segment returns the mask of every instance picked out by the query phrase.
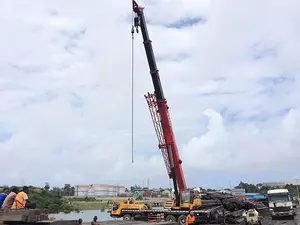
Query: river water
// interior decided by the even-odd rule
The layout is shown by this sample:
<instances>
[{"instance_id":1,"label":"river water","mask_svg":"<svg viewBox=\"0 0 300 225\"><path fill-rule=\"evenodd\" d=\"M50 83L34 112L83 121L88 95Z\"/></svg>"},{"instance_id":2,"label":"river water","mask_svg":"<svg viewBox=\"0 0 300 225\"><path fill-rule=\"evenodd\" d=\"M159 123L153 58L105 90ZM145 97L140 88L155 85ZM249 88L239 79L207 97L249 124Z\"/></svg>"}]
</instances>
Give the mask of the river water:
<instances>
[{"instance_id":1,"label":"river water","mask_svg":"<svg viewBox=\"0 0 300 225\"><path fill-rule=\"evenodd\" d=\"M59 220L61 219L66 220L78 220L80 217L83 221L84 222L90 222L92 221L94 216L97 216L99 221L116 220L113 218L111 218L109 213L106 212L108 211L102 212L99 210L84 210L79 213L72 212L72 213L67 214L63 213L53 214L49 214L49 217L54 217Z\"/></svg>"}]
</instances>

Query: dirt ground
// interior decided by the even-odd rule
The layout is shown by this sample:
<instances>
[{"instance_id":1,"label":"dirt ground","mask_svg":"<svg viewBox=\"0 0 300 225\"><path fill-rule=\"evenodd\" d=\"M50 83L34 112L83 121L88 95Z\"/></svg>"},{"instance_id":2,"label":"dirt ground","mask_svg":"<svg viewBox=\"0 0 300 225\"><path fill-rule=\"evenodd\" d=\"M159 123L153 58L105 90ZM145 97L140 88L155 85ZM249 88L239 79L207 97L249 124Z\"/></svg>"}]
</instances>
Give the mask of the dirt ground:
<instances>
[{"instance_id":1,"label":"dirt ground","mask_svg":"<svg viewBox=\"0 0 300 225\"><path fill-rule=\"evenodd\" d=\"M263 225L300 225L300 208L297 208L296 212L296 216L294 220L290 220L286 218L284 218L273 220L272 221L271 216L265 216L262 222Z\"/></svg>"}]
</instances>

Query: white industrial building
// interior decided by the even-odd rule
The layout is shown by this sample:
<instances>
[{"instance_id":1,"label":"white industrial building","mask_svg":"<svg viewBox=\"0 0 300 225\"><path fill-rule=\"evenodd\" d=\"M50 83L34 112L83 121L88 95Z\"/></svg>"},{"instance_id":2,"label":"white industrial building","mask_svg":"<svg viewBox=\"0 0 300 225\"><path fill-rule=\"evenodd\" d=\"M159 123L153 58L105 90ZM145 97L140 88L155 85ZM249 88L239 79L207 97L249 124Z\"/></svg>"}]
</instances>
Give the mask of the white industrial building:
<instances>
[{"instance_id":1,"label":"white industrial building","mask_svg":"<svg viewBox=\"0 0 300 225\"><path fill-rule=\"evenodd\" d=\"M87 185L76 185L75 187L74 196L85 197L85 196L90 197L115 197L119 194L125 193L125 186L119 186L104 184L89 184Z\"/></svg>"}]
</instances>

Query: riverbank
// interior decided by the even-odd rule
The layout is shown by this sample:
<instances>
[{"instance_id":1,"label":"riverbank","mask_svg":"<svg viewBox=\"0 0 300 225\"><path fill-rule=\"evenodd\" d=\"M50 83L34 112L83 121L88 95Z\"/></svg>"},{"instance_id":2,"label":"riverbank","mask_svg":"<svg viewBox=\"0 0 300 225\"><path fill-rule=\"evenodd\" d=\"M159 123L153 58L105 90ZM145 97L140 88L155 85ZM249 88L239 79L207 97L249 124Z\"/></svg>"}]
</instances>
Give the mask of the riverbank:
<instances>
[{"instance_id":1,"label":"riverbank","mask_svg":"<svg viewBox=\"0 0 300 225\"><path fill-rule=\"evenodd\" d=\"M72 201L72 204L75 209L82 210L101 210L110 209L112 204L111 201Z\"/></svg>"},{"instance_id":2,"label":"riverbank","mask_svg":"<svg viewBox=\"0 0 300 225\"><path fill-rule=\"evenodd\" d=\"M73 197L69 196L71 197L64 197L66 200L71 202L73 207L76 209L81 210L99 210L110 209L113 201L118 200L126 200L129 198L115 197L88 197L80 197L82 198L77 197ZM157 204L156 206L162 206L163 202L168 199L162 198L145 198L145 199L135 201L138 203L145 203L145 202Z\"/></svg>"}]
</instances>

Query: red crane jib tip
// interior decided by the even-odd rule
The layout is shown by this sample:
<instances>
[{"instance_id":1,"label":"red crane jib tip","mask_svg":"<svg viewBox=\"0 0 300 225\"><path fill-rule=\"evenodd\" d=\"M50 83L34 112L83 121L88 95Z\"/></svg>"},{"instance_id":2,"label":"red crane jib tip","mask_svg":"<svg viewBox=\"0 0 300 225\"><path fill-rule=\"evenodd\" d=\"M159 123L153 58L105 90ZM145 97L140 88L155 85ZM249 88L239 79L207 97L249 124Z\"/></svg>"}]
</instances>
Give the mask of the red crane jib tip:
<instances>
[{"instance_id":1,"label":"red crane jib tip","mask_svg":"<svg viewBox=\"0 0 300 225\"><path fill-rule=\"evenodd\" d=\"M144 8L139 6L135 0L132 0L133 6L133 10L136 14L137 13L143 10Z\"/></svg>"}]
</instances>

